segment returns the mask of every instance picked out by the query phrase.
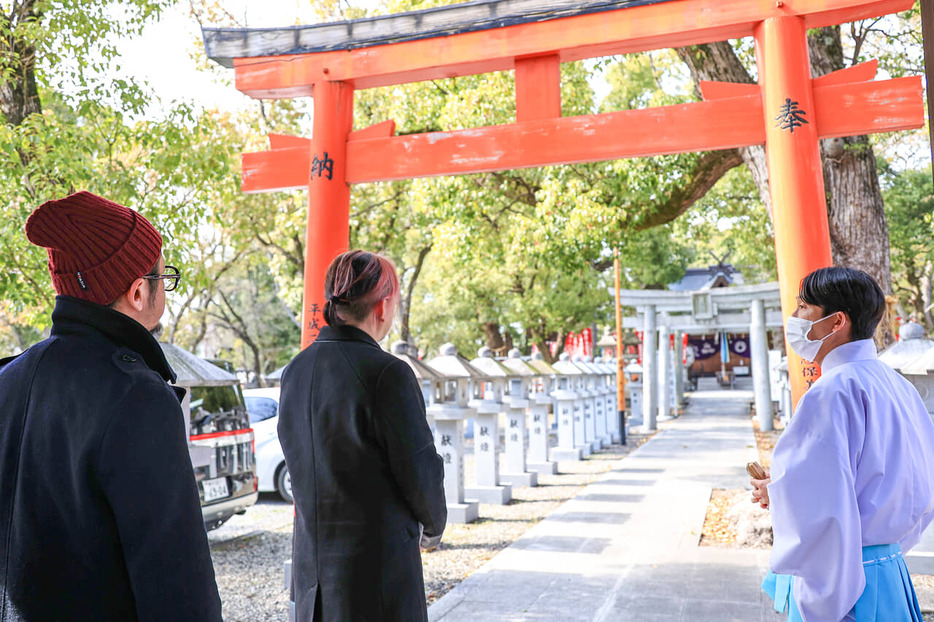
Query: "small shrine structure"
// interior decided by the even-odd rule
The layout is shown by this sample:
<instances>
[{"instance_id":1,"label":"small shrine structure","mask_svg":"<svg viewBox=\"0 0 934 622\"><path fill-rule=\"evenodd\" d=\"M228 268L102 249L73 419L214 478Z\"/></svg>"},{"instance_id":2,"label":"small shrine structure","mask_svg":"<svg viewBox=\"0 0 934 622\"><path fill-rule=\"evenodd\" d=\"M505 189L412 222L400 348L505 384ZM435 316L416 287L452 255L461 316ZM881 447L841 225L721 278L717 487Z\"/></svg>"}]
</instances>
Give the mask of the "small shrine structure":
<instances>
[{"instance_id":1,"label":"small shrine structure","mask_svg":"<svg viewBox=\"0 0 934 622\"><path fill-rule=\"evenodd\" d=\"M682 335L734 332L748 332L756 411L761 430L771 430L773 425L767 330L774 329L781 330L783 323L782 300L779 283L760 284L692 291L646 290L620 290L620 305L636 308L636 315L624 318L622 326L643 331L642 385L643 426L652 431L658 417L667 417L671 400L667 397L670 377L677 381L680 377ZM669 337L673 333L675 349L674 365L668 365ZM812 382L818 377L815 373L805 379Z\"/></svg>"}]
</instances>

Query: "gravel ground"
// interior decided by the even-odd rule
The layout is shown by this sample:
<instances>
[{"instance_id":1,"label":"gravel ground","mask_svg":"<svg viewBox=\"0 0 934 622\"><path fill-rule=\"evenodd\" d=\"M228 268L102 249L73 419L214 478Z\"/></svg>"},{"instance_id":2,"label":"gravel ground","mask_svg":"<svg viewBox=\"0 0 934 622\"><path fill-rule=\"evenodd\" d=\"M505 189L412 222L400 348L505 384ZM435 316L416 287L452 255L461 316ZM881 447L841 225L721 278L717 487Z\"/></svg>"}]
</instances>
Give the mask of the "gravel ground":
<instances>
[{"instance_id":1,"label":"gravel ground","mask_svg":"<svg viewBox=\"0 0 934 622\"><path fill-rule=\"evenodd\" d=\"M223 605L223 618L229 622L259 622L288 620L288 593L284 587L284 562L291 557L293 506L272 493L261 493L259 502L241 516L235 516L219 528L208 533L218 586Z\"/></svg>"},{"instance_id":2,"label":"gravel ground","mask_svg":"<svg viewBox=\"0 0 934 622\"><path fill-rule=\"evenodd\" d=\"M581 489L612 468L616 461L646 441L648 435L632 434L625 447L615 445L578 462L560 462L560 474L540 476L537 488L513 488L513 500L506 506L480 505L480 519L469 525L447 525L441 548L422 554L428 604L439 598ZM241 516L235 516L223 526L209 533L209 537L225 619L229 622L287 621L288 593L283 586L283 564L291 555L293 508L275 495L263 492L258 503ZM465 463L466 481L470 482L473 474L473 458L468 447Z\"/></svg>"}]
</instances>

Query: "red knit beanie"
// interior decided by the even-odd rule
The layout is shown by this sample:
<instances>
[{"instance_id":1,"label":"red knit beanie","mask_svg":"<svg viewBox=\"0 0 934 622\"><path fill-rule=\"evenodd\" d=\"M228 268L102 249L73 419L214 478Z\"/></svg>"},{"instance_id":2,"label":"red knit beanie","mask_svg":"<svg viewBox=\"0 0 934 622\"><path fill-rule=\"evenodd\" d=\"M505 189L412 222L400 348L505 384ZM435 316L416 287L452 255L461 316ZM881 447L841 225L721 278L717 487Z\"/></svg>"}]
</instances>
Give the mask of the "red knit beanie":
<instances>
[{"instance_id":1,"label":"red knit beanie","mask_svg":"<svg viewBox=\"0 0 934 622\"><path fill-rule=\"evenodd\" d=\"M107 306L129 289L134 280L146 274L155 266L161 255L162 237L148 221L135 211L86 191L82 191L64 198L45 202L31 214L26 223L25 232L29 241L48 250L50 274L57 294L71 296Z\"/></svg>"}]
</instances>

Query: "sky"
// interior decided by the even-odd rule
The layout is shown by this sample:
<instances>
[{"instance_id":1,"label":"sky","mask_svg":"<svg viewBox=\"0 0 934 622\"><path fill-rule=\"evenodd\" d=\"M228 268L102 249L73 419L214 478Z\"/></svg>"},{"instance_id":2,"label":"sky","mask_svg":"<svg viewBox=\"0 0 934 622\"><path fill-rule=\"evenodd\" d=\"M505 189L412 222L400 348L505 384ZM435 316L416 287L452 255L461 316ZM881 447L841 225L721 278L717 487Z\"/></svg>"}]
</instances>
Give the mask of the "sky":
<instances>
[{"instance_id":1,"label":"sky","mask_svg":"<svg viewBox=\"0 0 934 622\"><path fill-rule=\"evenodd\" d=\"M167 106L174 100L193 101L207 108L217 108L221 110L238 110L250 105L251 100L237 91L233 84L233 70L223 69L220 74L228 80L228 85L218 82L212 72L199 71L199 62L195 57L196 53L203 58L200 27L189 11L188 2L180 2L164 13L159 21L149 24L139 38L120 41L121 65L123 70L145 80ZM250 27L274 27L313 23L317 21L311 9L313 0L224 0L223 5L240 23ZM352 2L363 6L372 5L372 0Z\"/></svg>"}]
</instances>

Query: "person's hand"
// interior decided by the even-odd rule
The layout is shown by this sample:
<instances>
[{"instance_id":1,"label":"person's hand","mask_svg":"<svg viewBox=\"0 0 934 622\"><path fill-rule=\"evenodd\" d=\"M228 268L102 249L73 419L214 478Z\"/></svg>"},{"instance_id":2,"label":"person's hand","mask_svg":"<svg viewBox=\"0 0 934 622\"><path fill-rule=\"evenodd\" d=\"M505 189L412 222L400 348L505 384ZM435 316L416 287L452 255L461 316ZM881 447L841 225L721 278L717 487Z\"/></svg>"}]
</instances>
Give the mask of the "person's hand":
<instances>
[{"instance_id":1,"label":"person's hand","mask_svg":"<svg viewBox=\"0 0 934 622\"><path fill-rule=\"evenodd\" d=\"M751 503L758 503L762 509L768 509L770 504L767 486L771 481L770 476L764 479L750 479L750 482L753 487ZM769 475L771 474L766 470Z\"/></svg>"},{"instance_id":2,"label":"person's hand","mask_svg":"<svg viewBox=\"0 0 934 622\"><path fill-rule=\"evenodd\" d=\"M420 537L419 535L419 544L422 549L429 552L436 550L441 543L442 535L432 536L425 533L424 526L419 522Z\"/></svg>"},{"instance_id":3,"label":"person's hand","mask_svg":"<svg viewBox=\"0 0 934 622\"><path fill-rule=\"evenodd\" d=\"M420 547L424 550L429 552L437 549L440 544L442 536L428 536L423 534L420 539Z\"/></svg>"}]
</instances>

